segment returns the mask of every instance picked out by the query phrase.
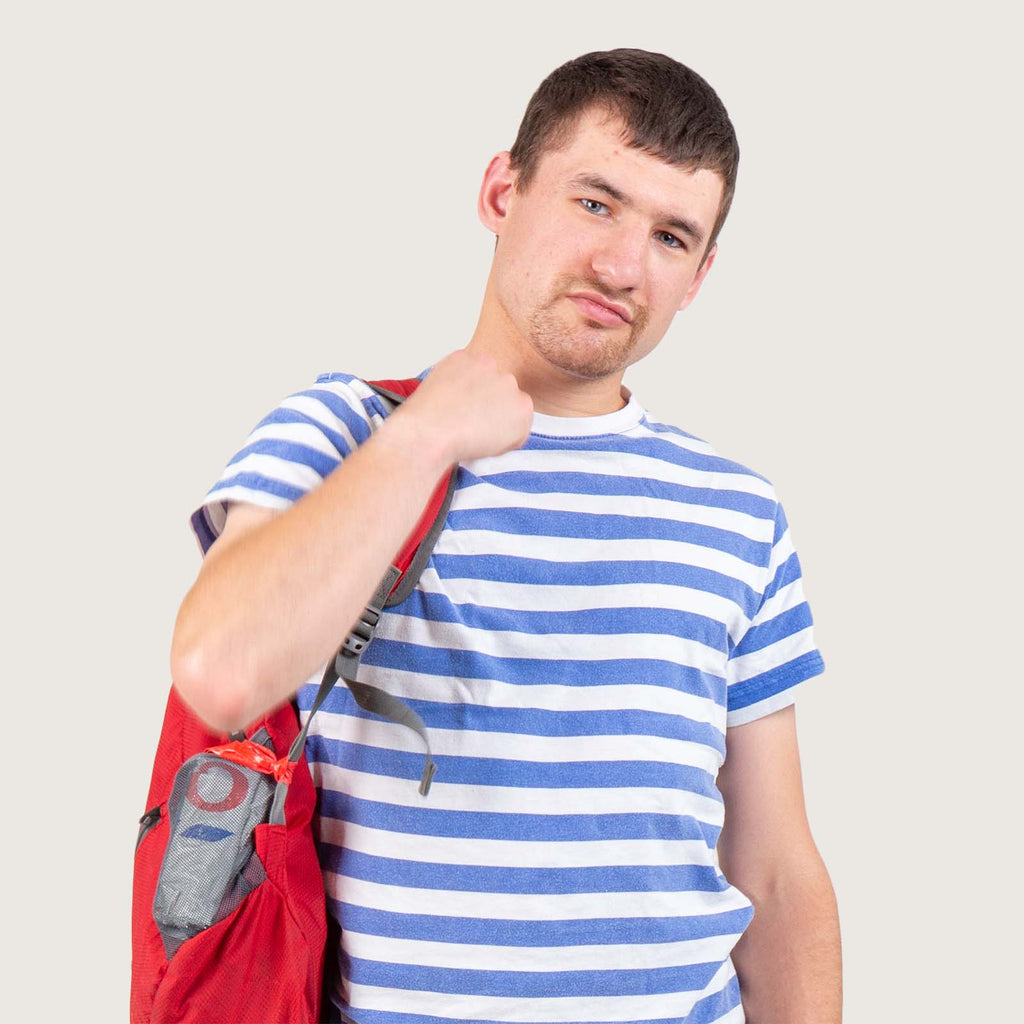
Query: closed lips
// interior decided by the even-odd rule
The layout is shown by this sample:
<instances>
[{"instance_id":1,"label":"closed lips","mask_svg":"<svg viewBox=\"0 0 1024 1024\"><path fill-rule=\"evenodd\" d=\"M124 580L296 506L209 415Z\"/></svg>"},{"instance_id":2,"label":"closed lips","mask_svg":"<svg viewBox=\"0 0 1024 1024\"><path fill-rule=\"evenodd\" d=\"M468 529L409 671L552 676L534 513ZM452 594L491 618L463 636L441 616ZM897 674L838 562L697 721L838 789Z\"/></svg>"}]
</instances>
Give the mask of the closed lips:
<instances>
[{"instance_id":1,"label":"closed lips","mask_svg":"<svg viewBox=\"0 0 1024 1024\"><path fill-rule=\"evenodd\" d=\"M579 298L587 300L603 307L616 314L626 322L631 322L631 318L628 312L625 308L609 302L599 296L592 293L572 293L569 298Z\"/></svg>"}]
</instances>

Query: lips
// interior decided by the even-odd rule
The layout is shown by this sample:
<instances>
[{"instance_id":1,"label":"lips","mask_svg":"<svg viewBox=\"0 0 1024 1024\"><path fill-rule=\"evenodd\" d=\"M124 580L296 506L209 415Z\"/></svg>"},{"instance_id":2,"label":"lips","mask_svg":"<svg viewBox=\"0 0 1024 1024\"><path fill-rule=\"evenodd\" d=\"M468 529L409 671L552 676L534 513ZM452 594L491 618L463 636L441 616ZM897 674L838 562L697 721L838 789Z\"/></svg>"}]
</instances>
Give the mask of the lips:
<instances>
[{"instance_id":1,"label":"lips","mask_svg":"<svg viewBox=\"0 0 1024 1024\"><path fill-rule=\"evenodd\" d=\"M586 312L598 313L598 319L612 323L618 322L631 323L631 317L629 311L623 307L609 301L594 293L584 292L580 293L572 293L568 297L576 301L577 305Z\"/></svg>"}]
</instances>

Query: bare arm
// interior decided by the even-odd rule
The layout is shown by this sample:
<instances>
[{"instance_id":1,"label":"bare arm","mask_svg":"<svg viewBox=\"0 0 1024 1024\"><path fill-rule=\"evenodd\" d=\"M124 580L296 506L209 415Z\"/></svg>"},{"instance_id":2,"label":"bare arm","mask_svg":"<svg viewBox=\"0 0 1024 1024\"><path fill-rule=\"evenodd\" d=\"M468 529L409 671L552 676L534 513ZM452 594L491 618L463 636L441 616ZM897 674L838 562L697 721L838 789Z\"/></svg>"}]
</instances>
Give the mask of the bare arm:
<instances>
[{"instance_id":1,"label":"bare arm","mask_svg":"<svg viewBox=\"0 0 1024 1024\"><path fill-rule=\"evenodd\" d=\"M492 358L459 350L438 363L414 395L317 487L281 513L244 506L231 506L225 530L208 552L198 576L179 609L171 649L172 680L185 701L210 725L227 731L244 725L290 696L334 652L366 604L398 549L412 530L438 480L454 462L520 446L528 435L533 405L510 374L500 373Z\"/></svg>"},{"instance_id":2,"label":"bare arm","mask_svg":"<svg viewBox=\"0 0 1024 1024\"><path fill-rule=\"evenodd\" d=\"M719 773L718 785L725 802L725 824L718 843L720 866L727 879L749 897L755 906L754 919L732 952L747 1024L841 1024L842 1008L841 946L837 905L830 878L812 838L805 811L793 704L762 718L727 730L727 758Z\"/></svg>"}]
</instances>

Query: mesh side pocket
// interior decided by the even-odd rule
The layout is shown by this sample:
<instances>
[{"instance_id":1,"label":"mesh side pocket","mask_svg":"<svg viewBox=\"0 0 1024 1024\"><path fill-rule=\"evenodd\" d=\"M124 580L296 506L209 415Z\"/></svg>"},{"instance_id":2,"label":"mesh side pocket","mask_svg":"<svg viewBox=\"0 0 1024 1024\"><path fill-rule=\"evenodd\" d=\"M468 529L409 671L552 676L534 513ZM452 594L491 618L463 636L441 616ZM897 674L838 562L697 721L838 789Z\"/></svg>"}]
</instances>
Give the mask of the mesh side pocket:
<instances>
[{"instance_id":1,"label":"mesh side pocket","mask_svg":"<svg viewBox=\"0 0 1024 1024\"><path fill-rule=\"evenodd\" d=\"M266 876L254 850L253 829L266 820L276 784L272 777L207 753L197 754L184 763L177 773L167 807L169 835L154 897L153 914L170 960L183 942L229 915ZM269 738L263 729L252 739L269 746Z\"/></svg>"}]
</instances>

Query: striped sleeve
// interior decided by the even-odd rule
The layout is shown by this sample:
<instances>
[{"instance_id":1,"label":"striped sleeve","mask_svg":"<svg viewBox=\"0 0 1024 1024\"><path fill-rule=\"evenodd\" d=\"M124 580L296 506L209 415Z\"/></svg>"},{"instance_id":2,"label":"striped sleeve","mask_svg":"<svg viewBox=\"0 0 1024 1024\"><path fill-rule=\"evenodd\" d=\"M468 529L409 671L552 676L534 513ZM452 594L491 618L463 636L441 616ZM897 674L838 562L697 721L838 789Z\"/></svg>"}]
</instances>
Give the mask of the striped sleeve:
<instances>
[{"instance_id":1,"label":"striped sleeve","mask_svg":"<svg viewBox=\"0 0 1024 1024\"><path fill-rule=\"evenodd\" d=\"M815 644L811 612L803 591L801 567L782 505L776 502L774 532L764 591L745 631L732 648L727 666L727 727L745 724L795 702L795 688L797 684L824 671L824 661Z\"/></svg>"},{"instance_id":2,"label":"striped sleeve","mask_svg":"<svg viewBox=\"0 0 1024 1024\"><path fill-rule=\"evenodd\" d=\"M191 525L204 555L224 527L229 502L243 502L273 509L284 509L314 488L381 423L383 410L374 392L357 377L336 373L320 375L311 387L288 396L253 428L241 449L230 460L221 475L190 518Z\"/></svg>"}]
</instances>

